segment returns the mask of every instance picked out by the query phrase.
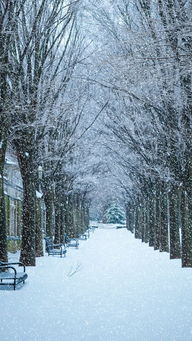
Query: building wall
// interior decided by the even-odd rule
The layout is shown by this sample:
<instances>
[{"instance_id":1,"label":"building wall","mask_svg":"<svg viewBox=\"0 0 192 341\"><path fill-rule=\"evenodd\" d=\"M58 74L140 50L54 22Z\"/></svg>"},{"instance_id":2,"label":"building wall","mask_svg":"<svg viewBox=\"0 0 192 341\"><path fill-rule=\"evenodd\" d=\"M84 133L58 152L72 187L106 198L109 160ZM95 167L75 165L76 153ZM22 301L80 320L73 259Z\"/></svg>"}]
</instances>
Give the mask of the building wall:
<instances>
[{"instance_id":1,"label":"building wall","mask_svg":"<svg viewBox=\"0 0 192 341\"><path fill-rule=\"evenodd\" d=\"M9 149L6 155L6 160L5 164L4 177L5 200L6 208L6 213L7 233L8 237L12 236L13 237L21 237L22 213L22 209L23 189L21 176L18 163L16 157L13 152L13 151Z\"/></svg>"}]
</instances>

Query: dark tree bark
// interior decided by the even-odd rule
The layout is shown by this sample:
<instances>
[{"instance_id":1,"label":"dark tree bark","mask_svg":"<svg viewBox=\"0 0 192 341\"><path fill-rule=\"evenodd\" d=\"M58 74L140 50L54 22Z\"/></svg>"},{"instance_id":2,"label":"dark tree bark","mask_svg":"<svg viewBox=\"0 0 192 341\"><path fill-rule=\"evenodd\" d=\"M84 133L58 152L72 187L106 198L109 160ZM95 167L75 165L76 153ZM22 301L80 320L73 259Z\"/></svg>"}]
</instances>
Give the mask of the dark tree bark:
<instances>
[{"instance_id":1,"label":"dark tree bark","mask_svg":"<svg viewBox=\"0 0 192 341\"><path fill-rule=\"evenodd\" d=\"M34 165L32 161L19 153L19 160L21 173L23 181L23 216L22 239L21 250L20 261L24 263L27 266L35 266L36 263L35 258L35 213L36 209L35 202L36 193L34 177L33 171Z\"/></svg>"},{"instance_id":2,"label":"dark tree bark","mask_svg":"<svg viewBox=\"0 0 192 341\"><path fill-rule=\"evenodd\" d=\"M65 237L64 239L65 235L65 204L62 200L61 209L61 217L60 217L61 219L60 224L61 222L60 238L60 243L63 243L64 245L65 241Z\"/></svg>"},{"instance_id":3,"label":"dark tree bark","mask_svg":"<svg viewBox=\"0 0 192 341\"><path fill-rule=\"evenodd\" d=\"M49 188L45 189L44 198L45 205L46 209L46 236L51 237L53 236L53 224L54 226L53 218L53 196L52 189L47 189Z\"/></svg>"},{"instance_id":4,"label":"dark tree bark","mask_svg":"<svg viewBox=\"0 0 192 341\"><path fill-rule=\"evenodd\" d=\"M148 200L145 199L144 202L144 229L143 238L143 242L148 243L149 241L149 215L148 204Z\"/></svg>"},{"instance_id":5,"label":"dark tree bark","mask_svg":"<svg viewBox=\"0 0 192 341\"><path fill-rule=\"evenodd\" d=\"M181 256L180 240L179 229L178 209L178 199L177 190L176 188L172 188L169 193L169 217L170 241L170 258L173 259L180 258Z\"/></svg>"},{"instance_id":6,"label":"dark tree bark","mask_svg":"<svg viewBox=\"0 0 192 341\"><path fill-rule=\"evenodd\" d=\"M129 230L130 222L130 217L129 212L130 214L130 208L128 204L127 203L125 207L126 221L126 226L127 230Z\"/></svg>"},{"instance_id":7,"label":"dark tree bark","mask_svg":"<svg viewBox=\"0 0 192 341\"><path fill-rule=\"evenodd\" d=\"M149 213L149 246L152 247L154 246L154 206L153 197L150 196L148 203Z\"/></svg>"},{"instance_id":8,"label":"dark tree bark","mask_svg":"<svg viewBox=\"0 0 192 341\"><path fill-rule=\"evenodd\" d=\"M56 199L55 202L54 206L55 208L55 225L54 242L56 243L60 243L61 237L61 209L59 200Z\"/></svg>"},{"instance_id":9,"label":"dark tree bark","mask_svg":"<svg viewBox=\"0 0 192 341\"><path fill-rule=\"evenodd\" d=\"M76 237L76 235L74 229L73 212L73 201L72 194L70 194L67 196L66 209L66 232L69 237L72 238Z\"/></svg>"},{"instance_id":10,"label":"dark tree bark","mask_svg":"<svg viewBox=\"0 0 192 341\"><path fill-rule=\"evenodd\" d=\"M140 208L138 203L138 206L135 207L135 238L137 239L141 239L141 235L140 224Z\"/></svg>"},{"instance_id":11,"label":"dark tree bark","mask_svg":"<svg viewBox=\"0 0 192 341\"><path fill-rule=\"evenodd\" d=\"M189 192L183 191L181 199L182 203L181 202L182 210L182 267L192 267L192 191L187 191Z\"/></svg>"},{"instance_id":12,"label":"dark tree bark","mask_svg":"<svg viewBox=\"0 0 192 341\"><path fill-rule=\"evenodd\" d=\"M168 214L167 199L167 195L162 188L160 196L160 219L161 217L160 224L160 246L159 250L162 252L169 252L168 233Z\"/></svg>"},{"instance_id":13,"label":"dark tree bark","mask_svg":"<svg viewBox=\"0 0 192 341\"><path fill-rule=\"evenodd\" d=\"M158 189L156 187L156 194L155 192L156 197L154 199L154 250L158 250L160 246L160 194Z\"/></svg>"},{"instance_id":14,"label":"dark tree bark","mask_svg":"<svg viewBox=\"0 0 192 341\"><path fill-rule=\"evenodd\" d=\"M36 203L35 218L35 255L36 257L40 257L44 255L43 252L42 232L42 220L41 203L41 199L36 199Z\"/></svg>"}]
</instances>

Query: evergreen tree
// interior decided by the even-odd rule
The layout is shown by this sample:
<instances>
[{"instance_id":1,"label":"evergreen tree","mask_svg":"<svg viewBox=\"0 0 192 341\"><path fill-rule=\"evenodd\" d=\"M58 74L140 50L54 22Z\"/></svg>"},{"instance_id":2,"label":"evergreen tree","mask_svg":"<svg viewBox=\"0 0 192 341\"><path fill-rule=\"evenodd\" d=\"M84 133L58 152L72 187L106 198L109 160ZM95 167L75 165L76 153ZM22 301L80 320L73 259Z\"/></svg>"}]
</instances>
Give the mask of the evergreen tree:
<instances>
[{"instance_id":1,"label":"evergreen tree","mask_svg":"<svg viewBox=\"0 0 192 341\"><path fill-rule=\"evenodd\" d=\"M122 224L123 224L125 220L125 214L121 207L120 207L115 203L113 202L108 208L104 214L104 219L106 223L112 223L117 224L115 223Z\"/></svg>"}]
</instances>

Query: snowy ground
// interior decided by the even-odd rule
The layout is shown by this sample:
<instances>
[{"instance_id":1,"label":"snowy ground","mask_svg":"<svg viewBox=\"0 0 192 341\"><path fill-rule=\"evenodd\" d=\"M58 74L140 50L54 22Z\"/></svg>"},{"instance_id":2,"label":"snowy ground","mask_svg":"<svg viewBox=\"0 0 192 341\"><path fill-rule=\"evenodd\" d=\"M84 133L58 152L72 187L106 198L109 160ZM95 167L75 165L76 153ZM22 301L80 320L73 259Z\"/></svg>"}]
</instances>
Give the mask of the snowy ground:
<instances>
[{"instance_id":1,"label":"snowy ground","mask_svg":"<svg viewBox=\"0 0 192 341\"><path fill-rule=\"evenodd\" d=\"M12 340L23 341L136 341L192 341L192 269L180 269L180 261L170 261L167 254L163 254L153 250L134 238L126 229L105 229L100 226L87 241L80 241L80 249L69 249L66 259L46 256L37 260L37 267L27 269L29 277L24 287L15 291L0 290L0 341Z\"/></svg>"}]
</instances>

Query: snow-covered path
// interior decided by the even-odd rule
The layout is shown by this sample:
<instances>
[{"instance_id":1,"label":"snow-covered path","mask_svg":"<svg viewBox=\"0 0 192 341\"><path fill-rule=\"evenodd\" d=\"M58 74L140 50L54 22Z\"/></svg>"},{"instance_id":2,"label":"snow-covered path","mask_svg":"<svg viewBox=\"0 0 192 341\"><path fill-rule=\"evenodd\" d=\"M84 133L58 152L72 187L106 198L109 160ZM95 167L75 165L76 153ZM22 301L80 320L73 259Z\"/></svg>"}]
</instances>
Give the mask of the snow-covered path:
<instances>
[{"instance_id":1,"label":"snow-covered path","mask_svg":"<svg viewBox=\"0 0 192 341\"><path fill-rule=\"evenodd\" d=\"M23 341L136 341L192 341L192 269L180 269L180 260L170 261L167 254L156 252L133 237L126 229L99 229L92 234L90 239L86 241L81 241L79 250L69 249L67 257L63 259L46 256L38 259L37 267L27 269L29 277L24 287L16 291L10 291L0 290L0 341L12 340Z\"/></svg>"}]
</instances>

